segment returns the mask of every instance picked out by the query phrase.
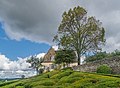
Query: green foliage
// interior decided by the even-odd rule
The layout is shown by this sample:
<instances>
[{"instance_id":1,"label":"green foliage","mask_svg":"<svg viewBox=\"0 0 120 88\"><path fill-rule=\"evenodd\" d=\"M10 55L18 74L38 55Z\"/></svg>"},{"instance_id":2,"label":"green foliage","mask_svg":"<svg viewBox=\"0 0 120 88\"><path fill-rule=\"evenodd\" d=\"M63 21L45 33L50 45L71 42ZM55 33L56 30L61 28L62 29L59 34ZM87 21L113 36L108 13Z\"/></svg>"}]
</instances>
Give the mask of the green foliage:
<instances>
[{"instance_id":1,"label":"green foliage","mask_svg":"<svg viewBox=\"0 0 120 88\"><path fill-rule=\"evenodd\" d=\"M64 71L64 69L62 72L51 77L52 78L56 78L60 79L65 76L68 76L73 73L72 72L71 70Z\"/></svg>"},{"instance_id":2,"label":"green foliage","mask_svg":"<svg viewBox=\"0 0 120 88\"><path fill-rule=\"evenodd\" d=\"M70 67L66 67L68 68L64 68L61 70L72 70L72 68Z\"/></svg>"},{"instance_id":3,"label":"green foliage","mask_svg":"<svg viewBox=\"0 0 120 88\"><path fill-rule=\"evenodd\" d=\"M0 88L119 88L120 86L120 79L118 74L118 76L110 74L111 75L106 74L100 75L99 73L99 75L95 73L93 74L94 73L89 73L77 72L70 69L65 69L67 70L63 69L65 70L57 70L41 74L37 76L26 79L19 80L15 81L11 81L5 84L6 83L2 83L5 85L0 86ZM49 74L49 78L47 77Z\"/></svg>"},{"instance_id":4,"label":"green foliage","mask_svg":"<svg viewBox=\"0 0 120 88\"><path fill-rule=\"evenodd\" d=\"M104 59L107 58L114 58L116 56L120 56L120 51L118 50L116 50L110 53L102 52L98 52L91 56L87 56L85 60L85 62L91 62Z\"/></svg>"},{"instance_id":5,"label":"green foliage","mask_svg":"<svg viewBox=\"0 0 120 88\"><path fill-rule=\"evenodd\" d=\"M14 83L18 81L16 80L12 81L4 82L0 83L0 86L8 85Z\"/></svg>"},{"instance_id":6,"label":"green foliage","mask_svg":"<svg viewBox=\"0 0 120 88\"><path fill-rule=\"evenodd\" d=\"M111 53L111 56L120 56L120 51L116 49L115 51Z\"/></svg>"},{"instance_id":7,"label":"green foliage","mask_svg":"<svg viewBox=\"0 0 120 88\"><path fill-rule=\"evenodd\" d=\"M107 53L105 52L99 52L94 55L90 56L85 59L85 62L91 62L104 59L104 58L108 57Z\"/></svg>"},{"instance_id":8,"label":"green foliage","mask_svg":"<svg viewBox=\"0 0 120 88\"><path fill-rule=\"evenodd\" d=\"M105 65L102 65L97 68L97 73L99 73L110 74L111 72L111 68L109 66Z\"/></svg>"},{"instance_id":9,"label":"green foliage","mask_svg":"<svg viewBox=\"0 0 120 88\"><path fill-rule=\"evenodd\" d=\"M40 85L48 86L52 86L56 83L52 80L46 80L42 82L41 81Z\"/></svg>"},{"instance_id":10,"label":"green foliage","mask_svg":"<svg viewBox=\"0 0 120 88\"><path fill-rule=\"evenodd\" d=\"M43 80L41 81L34 82L30 84L27 85L30 85L32 87L37 86L41 86L39 85L44 86L53 86L55 83L55 81L51 79L44 79L44 82Z\"/></svg>"},{"instance_id":11,"label":"green foliage","mask_svg":"<svg viewBox=\"0 0 120 88\"><path fill-rule=\"evenodd\" d=\"M24 88L26 87L20 86L15 87L18 88Z\"/></svg>"},{"instance_id":12,"label":"green foliage","mask_svg":"<svg viewBox=\"0 0 120 88\"><path fill-rule=\"evenodd\" d=\"M75 50L77 53L78 61L78 65L80 65L80 59L81 55L85 54L87 51L87 53L89 52L93 52L100 51L101 49L101 45L104 45L105 40L104 35L105 37L105 31L103 27L101 26L101 22L94 17L87 17L87 11L83 8L79 6L78 7L74 7L74 8L69 10L68 12L64 12L62 16L62 20L57 33L53 40L61 47L59 48L66 49Z\"/></svg>"},{"instance_id":13,"label":"green foliage","mask_svg":"<svg viewBox=\"0 0 120 88\"><path fill-rule=\"evenodd\" d=\"M95 88L94 85L97 84L92 82L93 80L97 81L95 79L87 78L86 79L82 79L73 83L74 85L67 87L70 88Z\"/></svg>"},{"instance_id":14,"label":"green foliage","mask_svg":"<svg viewBox=\"0 0 120 88\"><path fill-rule=\"evenodd\" d=\"M60 50L56 52L55 59L55 63L58 64L64 63L68 64L74 62L76 58L75 52L72 50Z\"/></svg>"},{"instance_id":15,"label":"green foliage","mask_svg":"<svg viewBox=\"0 0 120 88\"><path fill-rule=\"evenodd\" d=\"M60 84L69 83L73 83L78 80L80 80L80 78L78 77L70 78L72 77L66 76L64 77L62 77L59 82Z\"/></svg>"},{"instance_id":16,"label":"green foliage","mask_svg":"<svg viewBox=\"0 0 120 88\"><path fill-rule=\"evenodd\" d=\"M31 56L30 59L27 60L28 63L30 63L32 68L36 69L37 74L39 74L40 71L39 70L40 67L42 67L42 64L41 63L43 62L43 58L38 58L35 56Z\"/></svg>"}]
</instances>

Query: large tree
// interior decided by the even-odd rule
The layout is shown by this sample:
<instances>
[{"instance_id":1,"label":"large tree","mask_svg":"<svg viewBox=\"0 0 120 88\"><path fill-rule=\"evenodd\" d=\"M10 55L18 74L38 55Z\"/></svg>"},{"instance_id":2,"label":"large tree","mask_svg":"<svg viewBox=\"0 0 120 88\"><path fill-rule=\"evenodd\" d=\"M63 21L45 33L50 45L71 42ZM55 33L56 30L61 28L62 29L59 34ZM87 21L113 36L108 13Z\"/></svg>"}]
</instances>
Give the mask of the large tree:
<instances>
[{"instance_id":1,"label":"large tree","mask_svg":"<svg viewBox=\"0 0 120 88\"><path fill-rule=\"evenodd\" d=\"M62 16L62 20L57 33L53 40L54 41L58 44L60 48L67 49L71 49L76 51L77 53L78 61L78 65L80 65L80 60L81 56L85 54L87 51L87 53L89 52L93 52L100 51L101 49L101 44L102 46L105 42L105 37L104 39L105 34L105 30L104 29L101 25L101 22L94 17L87 17L87 12L84 8L77 6L79 7L74 7L74 8L69 10L68 12L64 12Z\"/></svg>"}]
</instances>

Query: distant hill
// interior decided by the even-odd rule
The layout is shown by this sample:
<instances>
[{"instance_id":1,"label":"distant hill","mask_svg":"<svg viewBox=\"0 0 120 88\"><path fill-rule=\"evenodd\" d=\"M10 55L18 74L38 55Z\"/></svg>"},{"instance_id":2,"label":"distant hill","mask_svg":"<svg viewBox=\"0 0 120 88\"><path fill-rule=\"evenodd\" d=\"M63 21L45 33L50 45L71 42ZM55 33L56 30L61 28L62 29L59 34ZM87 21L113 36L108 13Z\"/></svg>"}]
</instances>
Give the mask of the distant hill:
<instances>
[{"instance_id":1,"label":"distant hill","mask_svg":"<svg viewBox=\"0 0 120 88\"><path fill-rule=\"evenodd\" d=\"M63 70L55 70L50 72L44 73L38 76L32 77L27 79L17 80L5 82L0 84L0 88L120 88L120 75L102 75L94 73L86 73L74 71L70 69L67 69Z\"/></svg>"}]
</instances>

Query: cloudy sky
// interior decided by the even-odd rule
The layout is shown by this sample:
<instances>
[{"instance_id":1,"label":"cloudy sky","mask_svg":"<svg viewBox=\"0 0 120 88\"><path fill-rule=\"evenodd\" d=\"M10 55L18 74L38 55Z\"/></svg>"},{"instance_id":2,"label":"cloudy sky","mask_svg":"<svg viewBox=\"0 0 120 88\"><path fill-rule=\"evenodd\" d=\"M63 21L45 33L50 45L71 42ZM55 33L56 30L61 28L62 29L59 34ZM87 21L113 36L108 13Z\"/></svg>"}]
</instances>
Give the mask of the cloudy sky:
<instances>
[{"instance_id":1,"label":"cloudy sky","mask_svg":"<svg viewBox=\"0 0 120 88\"><path fill-rule=\"evenodd\" d=\"M61 20L61 16L64 11L68 11L69 9L79 5L80 6L84 7L87 11L88 12L88 16L94 16L102 22L104 27L106 31L106 41L107 39L106 45L103 49L109 52L110 52L116 49L120 49L120 38L119 40L120 32L120 4L119 6L120 1L118 0L0 0L0 51L1 55L4 55L11 60L17 60L17 57L20 57L24 58L31 55L38 54L43 52L47 52L51 45L53 45L52 40L56 32Z\"/></svg>"},{"instance_id":2,"label":"cloudy sky","mask_svg":"<svg viewBox=\"0 0 120 88\"><path fill-rule=\"evenodd\" d=\"M11 78L21 78L22 75L26 76L24 77L29 77L35 75L36 75L36 73L35 69L29 68L31 65L25 61L27 60L27 59L31 57L31 56L24 58L22 58L18 57L18 60L14 60L14 61L9 59L9 58L4 55L0 54L0 79ZM46 54L44 53L39 53L41 54L37 54L36 57L40 58L44 56Z\"/></svg>"}]
</instances>

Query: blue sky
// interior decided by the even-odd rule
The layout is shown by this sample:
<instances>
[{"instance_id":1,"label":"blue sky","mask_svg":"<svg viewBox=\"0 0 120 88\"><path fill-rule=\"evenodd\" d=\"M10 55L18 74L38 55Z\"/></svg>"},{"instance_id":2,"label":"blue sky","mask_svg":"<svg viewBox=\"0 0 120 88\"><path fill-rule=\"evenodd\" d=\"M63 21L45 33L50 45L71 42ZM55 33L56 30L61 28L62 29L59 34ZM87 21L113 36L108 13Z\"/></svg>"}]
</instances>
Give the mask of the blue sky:
<instances>
[{"instance_id":1,"label":"blue sky","mask_svg":"<svg viewBox=\"0 0 120 88\"><path fill-rule=\"evenodd\" d=\"M23 58L26 57L30 55L47 52L51 45L54 45L52 41L53 38L57 31L59 25L61 21L63 12L67 11L71 8L78 6L85 8L88 13L88 16L95 16L101 23L102 21L102 25L105 29L106 33L106 46L102 48L107 52L111 52L116 49L120 49L120 38L119 40L120 32L120 4L119 6L120 1L118 0L109 0L109 2L104 0L51 0L50 3L46 0L0 0L0 22L3 22L3 30L0 25L0 52L1 54L6 56L12 60L16 60L18 56Z\"/></svg>"},{"instance_id":2,"label":"blue sky","mask_svg":"<svg viewBox=\"0 0 120 88\"><path fill-rule=\"evenodd\" d=\"M29 56L32 55L33 55L41 53L46 53L50 47L50 45L43 43L38 43L32 42L28 40L23 39L20 41L12 40L8 38L4 30L4 29L1 28L1 23L0 25L0 53L4 55L7 55L5 56L11 59L9 60L16 60L18 56L19 57L24 58Z\"/></svg>"}]
</instances>

